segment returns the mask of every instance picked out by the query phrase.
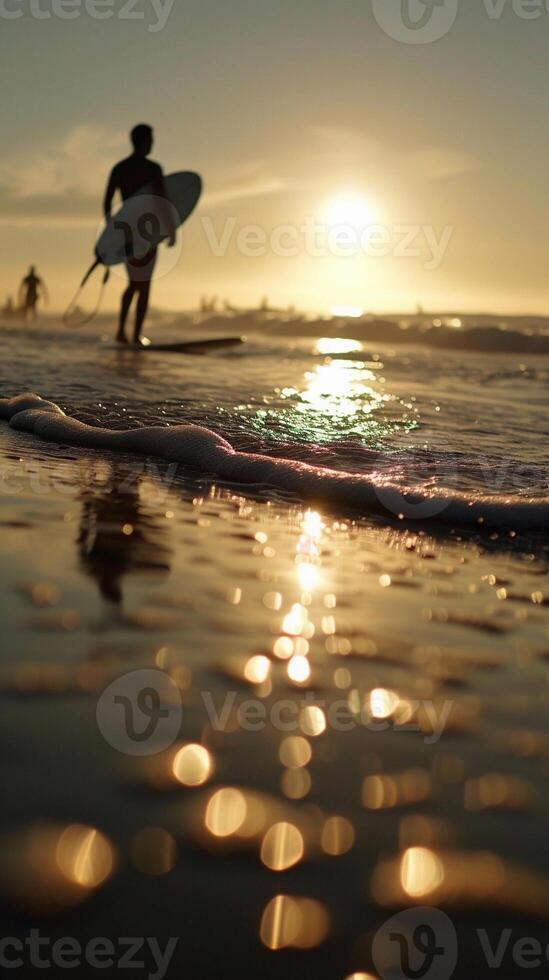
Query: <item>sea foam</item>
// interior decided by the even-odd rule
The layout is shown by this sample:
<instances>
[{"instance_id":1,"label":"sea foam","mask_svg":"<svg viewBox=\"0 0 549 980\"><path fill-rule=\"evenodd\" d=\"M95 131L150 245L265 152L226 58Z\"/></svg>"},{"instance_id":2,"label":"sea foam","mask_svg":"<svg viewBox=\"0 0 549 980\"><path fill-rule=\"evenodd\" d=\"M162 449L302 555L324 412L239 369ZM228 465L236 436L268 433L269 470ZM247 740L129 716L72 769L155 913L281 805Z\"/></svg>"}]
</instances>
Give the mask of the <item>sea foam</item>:
<instances>
[{"instance_id":1,"label":"sea foam","mask_svg":"<svg viewBox=\"0 0 549 980\"><path fill-rule=\"evenodd\" d=\"M0 399L0 418L8 420L12 429L31 433L45 440L93 449L143 454L190 466L198 470L237 484L263 484L279 490L294 493L305 501L338 504L365 513L374 511L410 519L432 520L455 525L474 525L521 530L545 529L549 521L549 499L519 500L504 496L470 496L448 491L418 491L389 481L379 470L366 475L339 471L294 460L236 451L224 438L207 428L196 425L152 426L129 430L116 430L88 425L66 415L59 406L31 392L9 399Z\"/></svg>"}]
</instances>

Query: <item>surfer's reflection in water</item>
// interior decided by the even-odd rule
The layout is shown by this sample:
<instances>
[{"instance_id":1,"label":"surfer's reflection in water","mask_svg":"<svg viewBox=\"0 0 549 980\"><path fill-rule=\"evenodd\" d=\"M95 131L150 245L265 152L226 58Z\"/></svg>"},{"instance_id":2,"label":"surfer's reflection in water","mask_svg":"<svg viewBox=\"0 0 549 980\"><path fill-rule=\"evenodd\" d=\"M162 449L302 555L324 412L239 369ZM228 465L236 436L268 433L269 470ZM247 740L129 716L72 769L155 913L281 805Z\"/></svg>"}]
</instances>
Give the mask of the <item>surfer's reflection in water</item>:
<instances>
[{"instance_id":1,"label":"surfer's reflection in water","mask_svg":"<svg viewBox=\"0 0 549 980\"><path fill-rule=\"evenodd\" d=\"M172 551L168 538L166 520L162 520L152 504L143 499L142 489L144 481L142 472L118 467L105 467L99 472L91 469L86 475L85 488L82 494L82 511L77 542L82 567L97 583L102 596L111 607L121 608L123 603L123 579L133 573L153 579L167 575L171 569Z\"/></svg>"},{"instance_id":2,"label":"surfer's reflection in water","mask_svg":"<svg viewBox=\"0 0 549 980\"><path fill-rule=\"evenodd\" d=\"M148 159L154 144L154 135L152 127L141 123L133 129L130 135L134 150L133 154L116 165L112 171L108 183L104 201L104 213L106 221L110 221L114 196L118 191L124 202L146 189L148 194L167 199L162 168L156 163ZM141 332L147 313L149 304L151 284L157 260L157 247L152 247L149 253L141 259L128 258L126 265L129 281L129 285L122 298L119 325L116 341L121 344L128 344L125 329L126 323L133 299L137 295L137 305L133 343L141 344ZM176 231L173 222L168 222L172 225L167 244L172 248L176 242ZM127 251L131 252L131 241L127 241ZM166 208L166 216L169 221L170 209Z\"/></svg>"}]
</instances>

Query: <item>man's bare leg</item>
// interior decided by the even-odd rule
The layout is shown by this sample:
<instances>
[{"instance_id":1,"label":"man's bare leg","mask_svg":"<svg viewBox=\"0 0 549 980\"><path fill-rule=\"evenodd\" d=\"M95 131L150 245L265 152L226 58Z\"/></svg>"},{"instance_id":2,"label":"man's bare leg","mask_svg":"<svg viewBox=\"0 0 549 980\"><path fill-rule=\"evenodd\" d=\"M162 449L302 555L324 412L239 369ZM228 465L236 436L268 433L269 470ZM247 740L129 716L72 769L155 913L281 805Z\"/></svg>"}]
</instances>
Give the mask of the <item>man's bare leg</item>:
<instances>
[{"instance_id":1,"label":"man's bare leg","mask_svg":"<svg viewBox=\"0 0 549 980\"><path fill-rule=\"evenodd\" d=\"M134 336L134 344L140 344L141 340L141 332L147 315L150 297L151 286L157 259L157 251L153 250L146 259L139 264L139 273L138 296Z\"/></svg>"},{"instance_id":2,"label":"man's bare leg","mask_svg":"<svg viewBox=\"0 0 549 980\"><path fill-rule=\"evenodd\" d=\"M131 281L122 298L118 333L116 337L116 343L127 344L128 342L125 333L125 326L131 305L135 292L135 286Z\"/></svg>"},{"instance_id":3,"label":"man's bare leg","mask_svg":"<svg viewBox=\"0 0 549 980\"><path fill-rule=\"evenodd\" d=\"M149 305L151 282L141 283L138 293L134 338L134 344L140 344L141 333L148 309Z\"/></svg>"}]
</instances>

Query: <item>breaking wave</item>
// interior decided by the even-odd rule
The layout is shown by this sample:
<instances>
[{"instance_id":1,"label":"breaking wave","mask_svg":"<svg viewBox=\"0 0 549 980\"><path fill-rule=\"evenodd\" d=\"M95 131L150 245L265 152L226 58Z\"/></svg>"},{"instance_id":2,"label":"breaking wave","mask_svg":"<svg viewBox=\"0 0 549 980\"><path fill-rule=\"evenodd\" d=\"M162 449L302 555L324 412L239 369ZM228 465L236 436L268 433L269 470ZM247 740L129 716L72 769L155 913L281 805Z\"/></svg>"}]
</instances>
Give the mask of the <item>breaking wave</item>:
<instances>
[{"instance_id":1,"label":"breaking wave","mask_svg":"<svg viewBox=\"0 0 549 980\"><path fill-rule=\"evenodd\" d=\"M549 499L514 500L505 496L480 496L440 490L417 490L392 481L379 468L368 474L338 471L298 460L238 451L225 439L210 429L197 425L150 426L127 430L117 430L83 423L65 414L59 406L31 392L9 399L0 399L0 417L8 420L12 429L34 434L44 440L93 449L143 454L182 464L237 484L263 484L274 489L296 494L304 500L342 505L363 512L389 513L410 519L435 520L454 525L474 525L521 530L544 529L549 522Z\"/></svg>"}]
</instances>

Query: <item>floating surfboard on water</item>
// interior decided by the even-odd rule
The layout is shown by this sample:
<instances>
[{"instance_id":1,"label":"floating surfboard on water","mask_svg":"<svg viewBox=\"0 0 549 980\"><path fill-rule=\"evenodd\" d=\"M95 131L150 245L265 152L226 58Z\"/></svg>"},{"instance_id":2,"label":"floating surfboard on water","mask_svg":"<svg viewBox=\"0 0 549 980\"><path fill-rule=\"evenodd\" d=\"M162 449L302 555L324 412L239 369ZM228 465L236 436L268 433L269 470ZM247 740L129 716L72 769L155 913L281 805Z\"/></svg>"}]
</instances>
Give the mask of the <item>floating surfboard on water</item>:
<instances>
[{"instance_id":1,"label":"floating surfboard on water","mask_svg":"<svg viewBox=\"0 0 549 980\"><path fill-rule=\"evenodd\" d=\"M89 268L63 318L66 325L81 326L91 321L99 310L104 289L109 278L110 268L132 259L141 260L170 236L172 230L184 224L196 208L202 192L202 179L198 174L189 171L176 173L164 178L166 198L156 195L151 188L145 187L122 205L118 212L111 217L96 243L94 263ZM77 323L71 322L71 318L75 312L80 294L93 272L100 266L105 267L102 289L95 308L91 314Z\"/></svg>"},{"instance_id":2,"label":"floating surfboard on water","mask_svg":"<svg viewBox=\"0 0 549 980\"><path fill-rule=\"evenodd\" d=\"M141 345L127 344L113 344L105 345L106 349L132 353L175 353L201 355L232 348L242 345L246 341L245 337L234 336L214 339L173 343L154 343L144 340Z\"/></svg>"}]
</instances>

